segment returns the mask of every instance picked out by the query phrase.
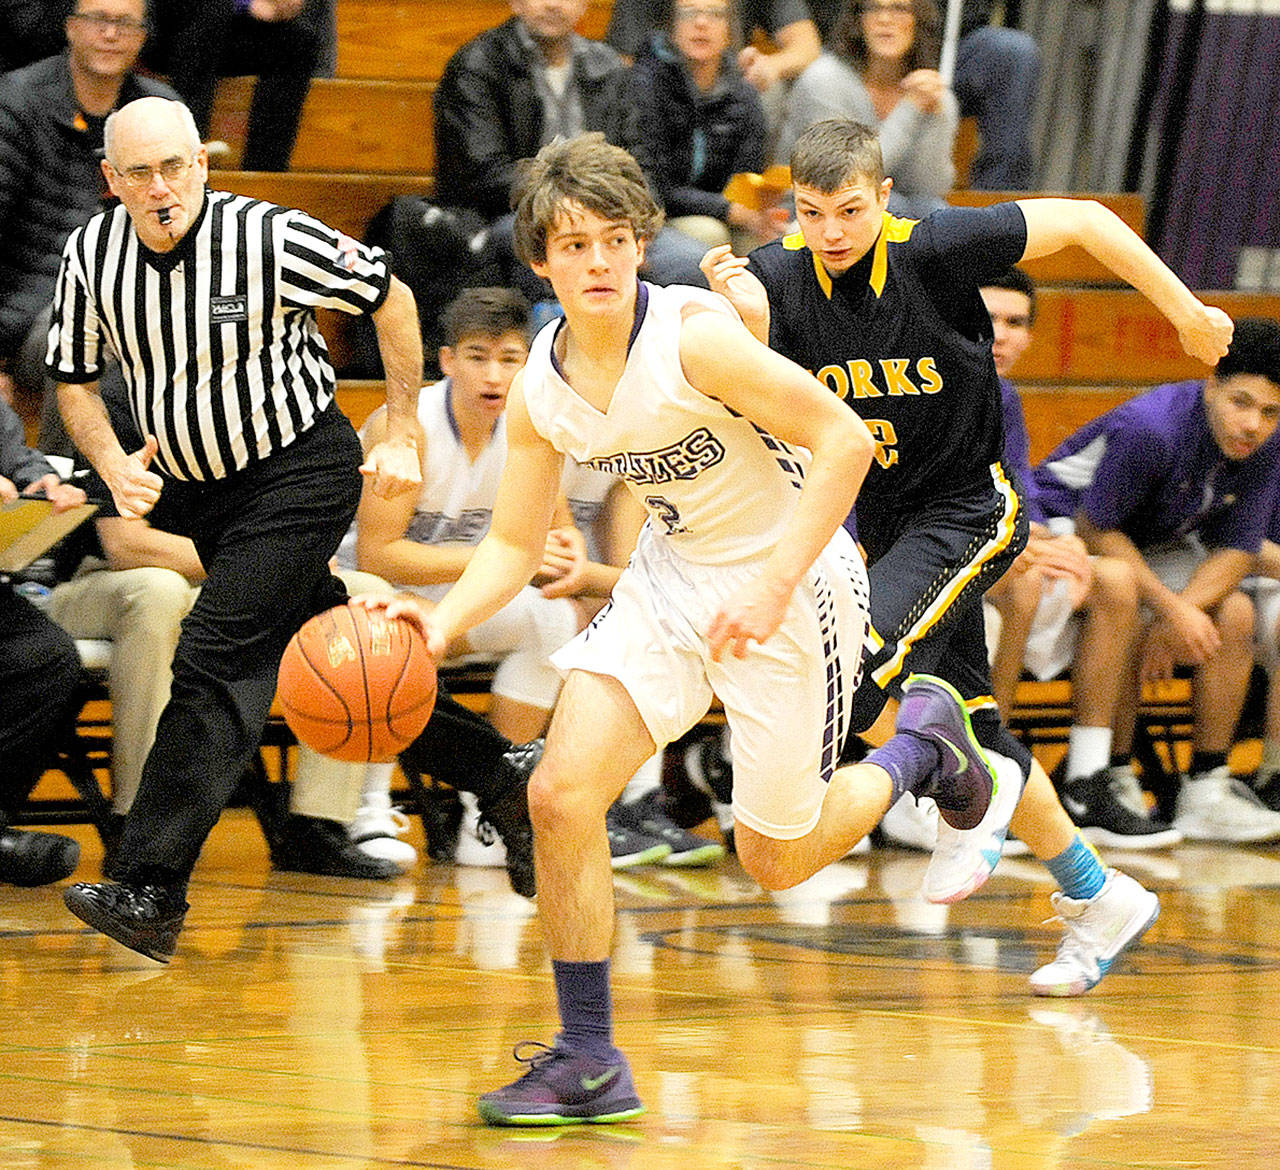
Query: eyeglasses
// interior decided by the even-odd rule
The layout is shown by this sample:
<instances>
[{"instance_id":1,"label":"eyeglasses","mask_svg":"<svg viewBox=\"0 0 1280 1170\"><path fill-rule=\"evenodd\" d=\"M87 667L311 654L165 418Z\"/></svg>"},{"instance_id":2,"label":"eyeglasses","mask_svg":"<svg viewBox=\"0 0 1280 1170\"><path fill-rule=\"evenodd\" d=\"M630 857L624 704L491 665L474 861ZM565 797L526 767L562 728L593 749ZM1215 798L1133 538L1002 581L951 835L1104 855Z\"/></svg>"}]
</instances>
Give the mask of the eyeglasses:
<instances>
[{"instance_id":1,"label":"eyeglasses","mask_svg":"<svg viewBox=\"0 0 1280 1170\"><path fill-rule=\"evenodd\" d=\"M172 184L182 179L194 163L194 159L175 159L166 159L157 167L142 165L128 168L122 171L112 168L131 188L140 189L150 186L157 173L166 184Z\"/></svg>"},{"instance_id":2,"label":"eyeglasses","mask_svg":"<svg viewBox=\"0 0 1280 1170\"><path fill-rule=\"evenodd\" d=\"M124 16L113 16L99 12L71 13L71 19L79 20L92 27L94 31L100 34L110 29L123 36L139 36L145 34L147 30L146 24Z\"/></svg>"},{"instance_id":3,"label":"eyeglasses","mask_svg":"<svg viewBox=\"0 0 1280 1170\"><path fill-rule=\"evenodd\" d=\"M868 0L860 5L860 9L863 15L869 16L882 15L904 18L915 15L915 5L908 0L887 0L877 3L872 0Z\"/></svg>"},{"instance_id":4,"label":"eyeglasses","mask_svg":"<svg viewBox=\"0 0 1280 1170\"><path fill-rule=\"evenodd\" d=\"M730 10L729 6L719 7L712 7L680 4L675 6L674 12L677 19L689 22L702 18L712 21L727 22L730 18Z\"/></svg>"}]
</instances>

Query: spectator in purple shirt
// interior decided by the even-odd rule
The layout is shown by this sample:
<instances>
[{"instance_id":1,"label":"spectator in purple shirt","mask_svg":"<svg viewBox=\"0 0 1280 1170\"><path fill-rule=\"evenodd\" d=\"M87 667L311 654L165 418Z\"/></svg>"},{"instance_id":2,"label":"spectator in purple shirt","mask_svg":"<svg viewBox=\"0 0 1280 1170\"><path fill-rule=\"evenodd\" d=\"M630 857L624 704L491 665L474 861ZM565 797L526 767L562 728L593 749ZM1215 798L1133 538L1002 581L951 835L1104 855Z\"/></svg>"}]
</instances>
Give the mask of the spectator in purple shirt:
<instances>
[{"instance_id":1,"label":"spectator in purple shirt","mask_svg":"<svg viewBox=\"0 0 1280 1170\"><path fill-rule=\"evenodd\" d=\"M1170 678L1178 664L1193 667L1195 718L1191 771L1178 788L1172 822L1188 839L1251 842L1280 839L1280 818L1228 772L1227 755L1242 708L1252 668L1253 605L1240 586L1259 552L1280 486L1280 441L1270 441L1280 418L1280 323L1257 318L1238 321L1230 349L1207 380L1163 385L1133 399L1076 431L1035 470L1038 500L1048 516L1071 519L1092 552L1118 557L1133 567L1148 620L1116 725L1115 748L1129 748L1141 682Z\"/></svg>"},{"instance_id":2,"label":"spectator in purple shirt","mask_svg":"<svg viewBox=\"0 0 1280 1170\"><path fill-rule=\"evenodd\" d=\"M1278 494L1254 569L1254 576L1246 579L1244 586L1255 604L1255 663L1265 671L1268 679L1263 733L1262 754L1253 782L1257 794L1269 808L1280 811L1280 494Z\"/></svg>"}]
</instances>

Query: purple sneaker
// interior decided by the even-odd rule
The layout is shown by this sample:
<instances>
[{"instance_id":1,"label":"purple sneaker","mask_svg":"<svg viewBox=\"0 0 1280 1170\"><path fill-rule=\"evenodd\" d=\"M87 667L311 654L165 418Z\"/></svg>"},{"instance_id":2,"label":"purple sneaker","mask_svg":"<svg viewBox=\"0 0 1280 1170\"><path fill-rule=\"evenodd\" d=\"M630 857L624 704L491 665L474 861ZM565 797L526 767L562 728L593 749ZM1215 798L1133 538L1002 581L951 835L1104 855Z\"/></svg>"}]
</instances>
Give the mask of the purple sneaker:
<instances>
[{"instance_id":1,"label":"purple sneaker","mask_svg":"<svg viewBox=\"0 0 1280 1170\"><path fill-rule=\"evenodd\" d=\"M555 1126L587 1123L604 1124L631 1119L645 1111L637 1095L628 1062L619 1052L615 1061L605 1061L535 1041L521 1041L512 1052L517 1060L530 1066L529 1071L509 1085L479 1097L478 1112L487 1123L498 1126ZM530 1055L521 1055L524 1049L533 1049Z\"/></svg>"},{"instance_id":2,"label":"purple sneaker","mask_svg":"<svg viewBox=\"0 0 1280 1170\"><path fill-rule=\"evenodd\" d=\"M896 721L896 731L914 734L934 744L941 756L940 770L926 787L916 793L917 797L928 796L935 801L944 820L955 829L972 829L980 823L991 801L997 781L994 771L977 741L962 698L956 690L944 680L926 674L913 674L906 681Z\"/></svg>"}]
</instances>

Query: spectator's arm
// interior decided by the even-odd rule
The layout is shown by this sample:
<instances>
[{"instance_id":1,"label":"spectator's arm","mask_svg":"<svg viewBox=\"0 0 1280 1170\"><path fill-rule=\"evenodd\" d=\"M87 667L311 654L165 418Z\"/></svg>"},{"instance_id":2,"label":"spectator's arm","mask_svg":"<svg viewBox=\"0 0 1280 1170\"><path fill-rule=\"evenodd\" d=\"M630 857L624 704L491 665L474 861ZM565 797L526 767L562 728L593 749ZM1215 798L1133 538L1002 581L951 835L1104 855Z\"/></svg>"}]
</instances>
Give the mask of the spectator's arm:
<instances>
[{"instance_id":1,"label":"spectator's arm","mask_svg":"<svg viewBox=\"0 0 1280 1170\"><path fill-rule=\"evenodd\" d=\"M817 58L821 51L821 39L811 18L792 22L774 31L772 38L777 47L775 52L767 54L750 45L743 49L739 57L739 64L745 77L759 91L766 92L780 81L795 78Z\"/></svg>"},{"instance_id":2,"label":"spectator's arm","mask_svg":"<svg viewBox=\"0 0 1280 1170\"><path fill-rule=\"evenodd\" d=\"M108 565L114 570L148 567L169 568L179 573L191 584L199 584L205 579L205 569L190 538L157 529L143 519L123 519L116 517L107 517L97 521L96 528Z\"/></svg>"},{"instance_id":3,"label":"spectator's arm","mask_svg":"<svg viewBox=\"0 0 1280 1170\"><path fill-rule=\"evenodd\" d=\"M1213 551L1196 569L1186 587L1180 595L1185 602L1207 612L1213 609L1230 594L1236 590L1246 575L1251 571L1255 558L1251 553L1237 549L1226 548Z\"/></svg>"},{"instance_id":4,"label":"spectator's arm","mask_svg":"<svg viewBox=\"0 0 1280 1170\"><path fill-rule=\"evenodd\" d=\"M910 98L901 99L881 124L879 133L886 174L893 176L904 194L945 196L955 183L954 146L959 117L957 100L949 90L944 90L932 112L925 112Z\"/></svg>"},{"instance_id":5,"label":"spectator's arm","mask_svg":"<svg viewBox=\"0 0 1280 1170\"><path fill-rule=\"evenodd\" d=\"M10 481L19 492L46 476L55 475L54 470L42 453L27 446L22 420L11 406L0 402L0 474Z\"/></svg>"}]
</instances>

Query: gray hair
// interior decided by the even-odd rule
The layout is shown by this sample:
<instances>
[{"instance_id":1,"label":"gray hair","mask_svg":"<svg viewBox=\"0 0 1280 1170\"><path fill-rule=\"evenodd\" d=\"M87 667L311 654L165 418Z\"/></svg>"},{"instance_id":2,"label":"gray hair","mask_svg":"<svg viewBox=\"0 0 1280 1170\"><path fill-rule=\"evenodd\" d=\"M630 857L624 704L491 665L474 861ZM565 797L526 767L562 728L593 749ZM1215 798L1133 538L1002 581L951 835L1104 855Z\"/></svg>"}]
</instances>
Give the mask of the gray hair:
<instances>
[{"instance_id":1,"label":"gray hair","mask_svg":"<svg viewBox=\"0 0 1280 1170\"><path fill-rule=\"evenodd\" d=\"M109 114L104 125L104 153L108 162L113 168L118 170L114 153L115 122L117 117L139 102L163 102L173 107L189 139L193 156L203 144L192 114L188 107L180 101L153 96L136 99Z\"/></svg>"}]
</instances>

